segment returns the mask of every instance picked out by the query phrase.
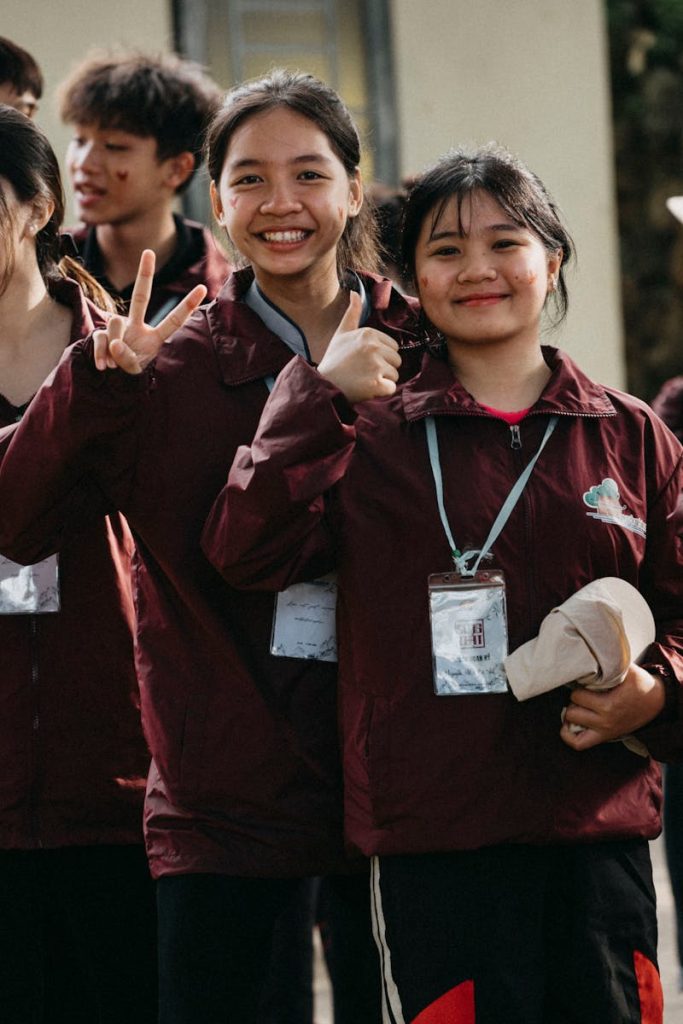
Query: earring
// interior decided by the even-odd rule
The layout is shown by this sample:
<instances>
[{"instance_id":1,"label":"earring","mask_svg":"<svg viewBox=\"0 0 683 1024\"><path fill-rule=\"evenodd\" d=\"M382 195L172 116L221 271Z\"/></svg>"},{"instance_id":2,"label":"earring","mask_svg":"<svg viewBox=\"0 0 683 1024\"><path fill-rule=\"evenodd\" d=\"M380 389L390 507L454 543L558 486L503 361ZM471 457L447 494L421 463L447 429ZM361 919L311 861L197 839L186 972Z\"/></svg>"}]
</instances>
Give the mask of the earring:
<instances>
[{"instance_id":1,"label":"earring","mask_svg":"<svg viewBox=\"0 0 683 1024\"><path fill-rule=\"evenodd\" d=\"M557 287L557 281L554 275L549 278L548 287L548 292L554 292Z\"/></svg>"}]
</instances>

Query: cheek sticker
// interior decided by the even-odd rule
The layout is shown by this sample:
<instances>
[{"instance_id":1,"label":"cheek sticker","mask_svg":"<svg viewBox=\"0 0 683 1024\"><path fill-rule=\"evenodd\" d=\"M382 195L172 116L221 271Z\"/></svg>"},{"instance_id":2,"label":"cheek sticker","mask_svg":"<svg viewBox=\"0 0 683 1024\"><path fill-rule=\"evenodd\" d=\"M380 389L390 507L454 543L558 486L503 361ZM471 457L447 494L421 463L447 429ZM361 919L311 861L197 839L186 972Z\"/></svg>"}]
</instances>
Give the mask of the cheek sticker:
<instances>
[{"instance_id":1,"label":"cheek sticker","mask_svg":"<svg viewBox=\"0 0 683 1024\"><path fill-rule=\"evenodd\" d=\"M236 208L238 201L238 196L237 198L236 196L229 199L229 205L234 209Z\"/></svg>"},{"instance_id":2,"label":"cheek sticker","mask_svg":"<svg viewBox=\"0 0 683 1024\"><path fill-rule=\"evenodd\" d=\"M344 210L343 207L339 206L338 209L338 218L342 221L344 220L345 216Z\"/></svg>"},{"instance_id":3,"label":"cheek sticker","mask_svg":"<svg viewBox=\"0 0 683 1024\"><path fill-rule=\"evenodd\" d=\"M428 277L424 276L420 278L420 283L423 288L427 288L429 283Z\"/></svg>"},{"instance_id":4,"label":"cheek sticker","mask_svg":"<svg viewBox=\"0 0 683 1024\"><path fill-rule=\"evenodd\" d=\"M117 171L116 174L118 180L122 182L127 180L129 176L129 171Z\"/></svg>"}]
</instances>

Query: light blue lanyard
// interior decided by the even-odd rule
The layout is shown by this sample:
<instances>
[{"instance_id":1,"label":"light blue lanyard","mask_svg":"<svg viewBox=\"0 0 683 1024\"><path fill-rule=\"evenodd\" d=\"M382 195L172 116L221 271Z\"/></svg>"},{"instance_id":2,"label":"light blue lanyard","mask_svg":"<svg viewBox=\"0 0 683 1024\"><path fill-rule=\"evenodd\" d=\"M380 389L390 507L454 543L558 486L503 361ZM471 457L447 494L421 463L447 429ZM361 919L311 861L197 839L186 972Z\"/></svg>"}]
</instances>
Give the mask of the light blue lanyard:
<instances>
[{"instance_id":1,"label":"light blue lanyard","mask_svg":"<svg viewBox=\"0 0 683 1024\"><path fill-rule=\"evenodd\" d=\"M481 549L468 550L462 553L457 548L447 517L444 504L443 481L440 462L438 439L435 420L432 416L426 418L425 423L430 462L436 490L437 502L443 527L450 546L455 567L462 576L474 576L482 559L486 556L505 526L528 481L540 455L556 426L558 419L556 415L550 417L544 436L535 455L518 478L501 508ZM472 570L467 569L467 564L474 556L478 556Z\"/></svg>"},{"instance_id":2,"label":"light blue lanyard","mask_svg":"<svg viewBox=\"0 0 683 1024\"><path fill-rule=\"evenodd\" d=\"M263 378L265 386L266 386L269 392L272 392L273 388L275 384L275 376L270 375Z\"/></svg>"}]
</instances>

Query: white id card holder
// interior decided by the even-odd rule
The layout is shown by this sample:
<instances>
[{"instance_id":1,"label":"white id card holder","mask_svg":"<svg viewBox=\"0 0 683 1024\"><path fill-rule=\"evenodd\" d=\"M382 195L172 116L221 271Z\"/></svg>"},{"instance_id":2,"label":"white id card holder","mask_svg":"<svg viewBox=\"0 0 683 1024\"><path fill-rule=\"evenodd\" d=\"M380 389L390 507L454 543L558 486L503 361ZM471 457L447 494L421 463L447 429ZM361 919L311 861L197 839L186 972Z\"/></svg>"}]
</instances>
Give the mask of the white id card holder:
<instances>
[{"instance_id":1,"label":"white id card holder","mask_svg":"<svg viewBox=\"0 0 683 1024\"><path fill-rule=\"evenodd\" d=\"M428 582L433 663L434 691L439 696L502 693L507 692L507 682L503 662L508 652L508 638L504 574L496 570L480 570L472 576L461 576L457 571L430 575Z\"/></svg>"},{"instance_id":2,"label":"white id card holder","mask_svg":"<svg viewBox=\"0 0 683 1024\"><path fill-rule=\"evenodd\" d=\"M336 615L337 589L336 575L331 574L313 581L293 585L277 595L274 614L270 653L275 656L337 662Z\"/></svg>"},{"instance_id":3,"label":"white id card holder","mask_svg":"<svg viewBox=\"0 0 683 1024\"><path fill-rule=\"evenodd\" d=\"M34 565L23 566L0 555L0 615L35 614L54 613L60 611L60 598L58 564L58 556L54 554Z\"/></svg>"}]
</instances>

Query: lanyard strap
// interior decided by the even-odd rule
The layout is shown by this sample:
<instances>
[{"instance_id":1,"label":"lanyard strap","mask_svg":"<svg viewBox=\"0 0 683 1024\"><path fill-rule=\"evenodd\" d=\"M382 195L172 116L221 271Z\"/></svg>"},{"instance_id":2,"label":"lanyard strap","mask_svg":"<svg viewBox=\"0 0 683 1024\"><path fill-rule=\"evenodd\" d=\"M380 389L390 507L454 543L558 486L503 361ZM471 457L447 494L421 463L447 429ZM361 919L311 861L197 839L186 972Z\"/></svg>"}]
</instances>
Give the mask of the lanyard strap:
<instances>
[{"instance_id":1,"label":"lanyard strap","mask_svg":"<svg viewBox=\"0 0 683 1024\"><path fill-rule=\"evenodd\" d=\"M456 568L464 576L474 576L482 559L486 556L505 526L527 483L542 451L555 428L559 417L555 415L549 418L544 436L536 453L516 481L500 510L481 549L472 550L461 553L456 546L445 509L442 474L439 453L438 437L434 418L430 416L425 419L427 441L432 472L434 479L439 512L444 530L449 543ZM467 562L477 556L473 569L467 570Z\"/></svg>"},{"instance_id":2,"label":"lanyard strap","mask_svg":"<svg viewBox=\"0 0 683 1024\"><path fill-rule=\"evenodd\" d=\"M275 378L273 375L269 375L263 378L265 386L266 386L269 392L272 392L275 384Z\"/></svg>"}]
</instances>

